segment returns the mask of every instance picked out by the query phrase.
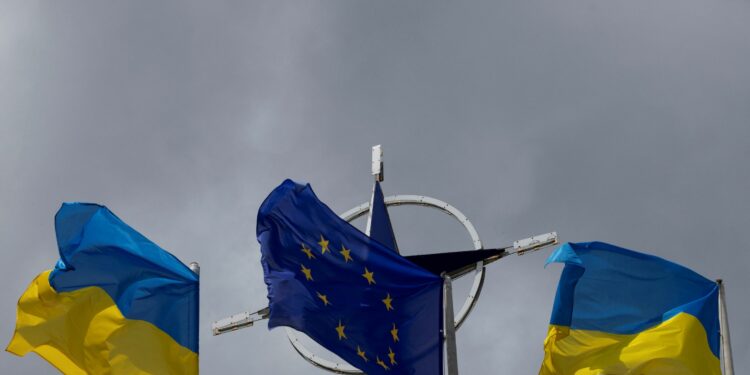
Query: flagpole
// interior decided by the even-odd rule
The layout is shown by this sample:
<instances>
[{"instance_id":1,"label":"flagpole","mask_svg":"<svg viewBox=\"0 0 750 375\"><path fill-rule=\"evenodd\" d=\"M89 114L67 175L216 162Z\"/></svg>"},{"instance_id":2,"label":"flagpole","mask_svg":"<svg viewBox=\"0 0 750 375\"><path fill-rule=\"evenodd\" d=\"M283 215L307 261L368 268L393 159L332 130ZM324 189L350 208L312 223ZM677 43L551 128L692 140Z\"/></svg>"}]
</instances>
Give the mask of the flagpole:
<instances>
[{"instance_id":1,"label":"flagpole","mask_svg":"<svg viewBox=\"0 0 750 375\"><path fill-rule=\"evenodd\" d=\"M719 310L720 314L719 317L721 337L721 352L723 363L723 371L724 375L734 375L734 371L730 335L728 317L726 306L725 287L722 279L715 280L719 287Z\"/></svg>"},{"instance_id":2,"label":"flagpole","mask_svg":"<svg viewBox=\"0 0 750 375\"><path fill-rule=\"evenodd\" d=\"M189 269L197 275L200 276L200 266L198 262L191 262L188 266ZM197 324L199 324L199 321L200 307L198 306L195 311ZM199 330L198 328L196 342L199 346L200 328ZM199 286L198 297L198 301L200 301L200 281L198 284ZM195 365L197 365L196 373L199 373L199 362Z\"/></svg>"},{"instance_id":3,"label":"flagpole","mask_svg":"<svg viewBox=\"0 0 750 375\"><path fill-rule=\"evenodd\" d=\"M458 375L457 353L455 332L455 328L452 295L452 279L448 274L443 273L444 286L444 336L446 347L447 375Z\"/></svg>"}]
</instances>

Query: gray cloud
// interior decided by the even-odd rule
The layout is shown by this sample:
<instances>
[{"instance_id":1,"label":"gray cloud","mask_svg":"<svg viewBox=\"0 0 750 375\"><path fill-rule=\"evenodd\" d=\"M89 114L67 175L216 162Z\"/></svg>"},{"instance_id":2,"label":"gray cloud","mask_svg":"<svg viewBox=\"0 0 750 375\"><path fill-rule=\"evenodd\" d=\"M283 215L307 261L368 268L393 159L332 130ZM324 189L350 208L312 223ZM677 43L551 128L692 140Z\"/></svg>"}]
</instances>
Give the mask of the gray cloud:
<instances>
[{"instance_id":1,"label":"gray cloud","mask_svg":"<svg viewBox=\"0 0 750 375\"><path fill-rule=\"evenodd\" d=\"M569 241L602 240L667 257L712 278L726 279L737 369L749 368L750 326L741 319L750 313L744 286L749 284L750 241L745 235L750 205L743 197L750 188L750 137L749 4L739 1L714 2L684 1L561 2L539 0L519 2L377 1L221 2L47 2L9 1L0 6L0 247L5 255L0 336L10 339L16 300L36 273L52 266L57 257L51 218L62 200L102 202L137 229L185 261L198 260L202 265L201 368L208 373L320 373L295 355L280 329L269 332L262 326L219 337L209 336L210 322L231 313L264 306L266 299L254 230L255 211L266 194L286 176L311 182L319 196L339 213L369 198L369 146L382 143L386 151L386 193L422 193L451 202L472 219L487 245L501 245L529 235L556 230ZM458 335L462 373L536 373L560 268L542 269L545 253L507 259L491 267L479 306ZM469 246L461 229L439 214L399 208L392 211L400 242L406 252ZM38 358L3 355L0 364L9 373L47 373L51 369ZM467 281L460 281L458 293L466 290Z\"/></svg>"}]
</instances>

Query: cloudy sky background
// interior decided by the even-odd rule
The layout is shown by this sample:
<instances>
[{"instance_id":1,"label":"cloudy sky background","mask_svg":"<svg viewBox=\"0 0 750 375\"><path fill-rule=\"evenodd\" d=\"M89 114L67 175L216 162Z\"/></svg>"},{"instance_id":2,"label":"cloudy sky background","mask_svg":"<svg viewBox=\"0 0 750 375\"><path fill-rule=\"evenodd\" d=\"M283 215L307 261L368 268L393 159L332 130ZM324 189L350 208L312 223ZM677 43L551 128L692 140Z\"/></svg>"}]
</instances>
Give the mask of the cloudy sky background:
<instances>
[{"instance_id":1,"label":"cloudy sky background","mask_svg":"<svg viewBox=\"0 0 750 375\"><path fill-rule=\"evenodd\" d=\"M265 291L254 232L256 211L264 196L286 177L310 182L320 197L339 213L368 199L370 146L383 143L386 162L385 194L424 194L450 202L471 218L487 246L507 245L520 238L556 229L564 241L601 240L672 259L707 276L726 280L737 372L750 368L750 273L750 199L750 3L743 0L408 1L130 1L126 2L3 0L0 7L0 245L5 270L0 273L0 338L11 339L16 301L33 277L57 261L52 218L62 201L97 201L185 262L196 260L202 264L201 368L207 374L321 373L296 356L281 330L267 331L265 324L219 337L210 337L210 323L229 314L265 306ZM537 372L560 266L543 267L548 251L503 260L491 266L479 306L457 335L462 374L533 374ZM397 207L392 212L400 245L405 253L469 248L470 242L459 226L437 212ZM50 373L52 368L33 354L22 359L4 353L0 358L3 374Z\"/></svg>"}]
</instances>

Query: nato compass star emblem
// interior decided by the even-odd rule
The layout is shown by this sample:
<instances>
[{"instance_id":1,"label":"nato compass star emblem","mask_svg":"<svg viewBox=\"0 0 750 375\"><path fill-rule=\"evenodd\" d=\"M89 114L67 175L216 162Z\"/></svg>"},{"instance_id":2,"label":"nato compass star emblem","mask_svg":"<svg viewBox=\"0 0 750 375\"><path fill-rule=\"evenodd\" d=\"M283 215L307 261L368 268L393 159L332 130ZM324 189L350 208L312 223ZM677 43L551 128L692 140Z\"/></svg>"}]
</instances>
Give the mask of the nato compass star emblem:
<instances>
[{"instance_id":1,"label":"nato compass star emblem","mask_svg":"<svg viewBox=\"0 0 750 375\"><path fill-rule=\"evenodd\" d=\"M511 246L485 249L474 226L466 216L452 205L438 199L421 195L396 195L385 197L380 184L384 180L382 147L378 145L372 148L372 174L375 180L370 201L360 204L339 216L349 222L368 214L365 234L396 252L399 251L387 207L408 205L432 208L452 217L468 232L472 242L472 250L410 255L403 257L444 279L444 285L444 337L448 374L457 374L457 362L455 346L455 332L463 323L476 305L482 289L486 265L513 254L520 255L556 244L558 240L556 232L551 232L517 241ZM295 350L306 360L316 366L335 373L348 374L363 374L360 370L347 363L333 361L314 353L303 344L296 330L287 327L286 333ZM256 322L269 318L269 307L253 312L243 312L215 322L212 326L213 335L218 335L252 326ZM318 257L333 253L347 262L352 260L350 250L343 246L335 248L322 234L316 246L301 245L299 249L311 263ZM474 274L473 284L458 313L454 315L451 280ZM393 349L381 356L371 356L358 346L357 355L365 362L373 361L385 371L398 364ZM366 267L361 275L368 284L377 283L377 276ZM346 339L346 326L340 321L335 332L341 340ZM307 280L315 280L312 271L303 264L299 270ZM394 309L393 299L388 295L381 300L388 312ZM318 292L317 299L327 306L332 303L326 294ZM394 325L390 331L395 344L398 340L398 327Z\"/></svg>"}]
</instances>

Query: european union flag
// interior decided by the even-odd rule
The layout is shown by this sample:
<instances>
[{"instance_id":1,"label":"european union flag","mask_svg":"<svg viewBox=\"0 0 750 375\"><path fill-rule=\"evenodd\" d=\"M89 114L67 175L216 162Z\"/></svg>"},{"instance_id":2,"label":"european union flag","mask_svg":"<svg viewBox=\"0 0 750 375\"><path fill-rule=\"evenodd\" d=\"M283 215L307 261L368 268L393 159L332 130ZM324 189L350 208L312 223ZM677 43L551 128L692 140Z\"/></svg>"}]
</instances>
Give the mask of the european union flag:
<instances>
[{"instance_id":1,"label":"european union flag","mask_svg":"<svg viewBox=\"0 0 750 375\"><path fill-rule=\"evenodd\" d=\"M354 366L370 374L387 372L397 374L442 374L442 279L414 264L361 232L339 217L316 197L311 187L286 180L269 195L260 207L257 222L257 236L261 245L262 259L270 304L269 327L288 326L304 333Z\"/></svg>"}]
</instances>

